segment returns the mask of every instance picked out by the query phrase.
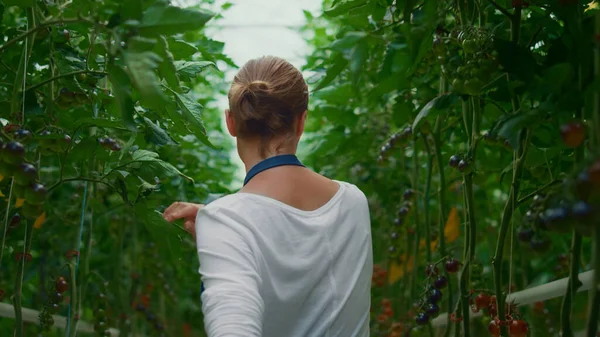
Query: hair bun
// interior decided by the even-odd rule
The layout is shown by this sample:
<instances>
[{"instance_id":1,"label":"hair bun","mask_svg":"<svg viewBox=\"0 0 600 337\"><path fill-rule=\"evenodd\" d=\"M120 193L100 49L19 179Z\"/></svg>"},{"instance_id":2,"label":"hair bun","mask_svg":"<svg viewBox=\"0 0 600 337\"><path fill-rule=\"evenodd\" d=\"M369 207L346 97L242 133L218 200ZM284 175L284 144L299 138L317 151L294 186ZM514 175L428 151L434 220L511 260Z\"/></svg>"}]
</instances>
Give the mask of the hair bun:
<instances>
[{"instance_id":1,"label":"hair bun","mask_svg":"<svg viewBox=\"0 0 600 337\"><path fill-rule=\"evenodd\" d=\"M256 80L251 82L248 84L248 91L253 94L256 94L260 92L267 92L271 90L269 83L260 80Z\"/></svg>"}]
</instances>

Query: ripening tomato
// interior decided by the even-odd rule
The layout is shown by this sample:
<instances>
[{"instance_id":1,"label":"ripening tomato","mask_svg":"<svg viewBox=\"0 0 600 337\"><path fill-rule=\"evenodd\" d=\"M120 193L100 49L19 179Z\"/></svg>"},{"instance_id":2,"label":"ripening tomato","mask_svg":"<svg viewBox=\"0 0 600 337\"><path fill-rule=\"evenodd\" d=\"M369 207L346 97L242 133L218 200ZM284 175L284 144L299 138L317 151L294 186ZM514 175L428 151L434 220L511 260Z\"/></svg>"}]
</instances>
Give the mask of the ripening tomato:
<instances>
[{"instance_id":1,"label":"ripening tomato","mask_svg":"<svg viewBox=\"0 0 600 337\"><path fill-rule=\"evenodd\" d=\"M583 124L579 122L574 122L562 125L560 128L561 137L565 145L572 148L578 147L583 144L584 140L585 140L586 132L585 128Z\"/></svg>"},{"instance_id":2,"label":"ripening tomato","mask_svg":"<svg viewBox=\"0 0 600 337\"><path fill-rule=\"evenodd\" d=\"M492 337L499 337L500 335L500 328L496 321L494 320L493 320L489 323L488 328L488 330Z\"/></svg>"}]
</instances>

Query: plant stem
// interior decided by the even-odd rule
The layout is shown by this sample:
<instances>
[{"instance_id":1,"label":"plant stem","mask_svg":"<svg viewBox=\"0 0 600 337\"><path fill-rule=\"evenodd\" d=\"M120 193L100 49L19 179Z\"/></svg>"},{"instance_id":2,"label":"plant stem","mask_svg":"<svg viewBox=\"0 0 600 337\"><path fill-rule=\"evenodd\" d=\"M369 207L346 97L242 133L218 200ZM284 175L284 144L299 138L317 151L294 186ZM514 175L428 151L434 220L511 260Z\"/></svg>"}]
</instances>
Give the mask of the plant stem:
<instances>
[{"instance_id":1,"label":"plant stem","mask_svg":"<svg viewBox=\"0 0 600 337\"><path fill-rule=\"evenodd\" d=\"M592 294L592 300L589 307L588 314L588 320L586 330L586 337L595 337L598 332L598 321L600 317L600 224L596 223L593 229L592 258L592 264L594 268ZM594 125L593 132L596 136L595 148L596 152L600 147L600 137L597 132L600 131L600 94L597 89L594 94L594 102L593 117ZM594 48L594 74L597 79L600 74L600 47L597 42ZM600 13L597 12L595 16L595 36L600 36Z\"/></svg>"},{"instance_id":2,"label":"plant stem","mask_svg":"<svg viewBox=\"0 0 600 337\"><path fill-rule=\"evenodd\" d=\"M469 293L468 288L469 276L470 260L465 260L460 276L459 286L460 302L460 306L462 310L463 337L470 337L470 322ZM457 330L460 331L459 327L461 323L458 323Z\"/></svg>"},{"instance_id":3,"label":"plant stem","mask_svg":"<svg viewBox=\"0 0 600 337\"><path fill-rule=\"evenodd\" d=\"M594 137L593 148L597 150L600 149L600 91L596 90L593 97L593 115L592 113L593 126L591 129L591 133ZM595 78L600 78L600 46L597 42L594 48L594 74ZM595 19L595 36L600 36L600 12L596 12Z\"/></svg>"},{"instance_id":4,"label":"plant stem","mask_svg":"<svg viewBox=\"0 0 600 337\"><path fill-rule=\"evenodd\" d=\"M24 87L26 79L26 71L29 58L33 49L34 42L34 36L30 36L28 35L22 49L19 64L15 78L12 93L11 109L10 111L11 115L16 115L22 107L23 101L22 103L23 97L19 97ZM32 20L30 20L30 16L28 11L28 16L27 23L33 24ZM24 111L20 111L18 119L24 114ZM24 120L19 120L18 122L23 124ZM32 34L33 34L38 30L34 30Z\"/></svg>"},{"instance_id":5,"label":"plant stem","mask_svg":"<svg viewBox=\"0 0 600 337\"><path fill-rule=\"evenodd\" d=\"M12 201L12 194L13 190L14 178L11 178L11 181L8 196L7 203L5 211L4 228L3 230L2 241L0 248L0 278L1 280L2 272L2 265L3 255L5 248L6 239L9 223L10 205Z\"/></svg>"},{"instance_id":6,"label":"plant stem","mask_svg":"<svg viewBox=\"0 0 600 337\"><path fill-rule=\"evenodd\" d=\"M117 188L108 183L101 180L91 178L79 177L75 177L73 178L69 178L61 179L54 184L48 188L48 193L52 191L65 182L79 181L83 181L103 184L114 190Z\"/></svg>"},{"instance_id":7,"label":"plant stem","mask_svg":"<svg viewBox=\"0 0 600 337\"><path fill-rule=\"evenodd\" d=\"M531 199L536 195L544 191L548 188L563 182L561 181L563 180L556 179L539 188L533 192L525 196L520 198L517 202L516 208L522 204L530 199Z\"/></svg>"},{"instance_id":8,"label":"plant stem","mask_svg":"<svg viewBox=\"0 0 600 337\"><path fill-rule=\"evenodd\" d=\"M468 258L469 262L473 262L475 257L476 241L476 233L475 208L473 186L472 173L464 176L464 180L466 197L467 205L466 205L468 213L469 240L468 245Z\"/></svg>"},{"instance_id":9,"label":"plant stem","mask_svg":"<svg viewBox=\"0 0 600 337\"><path fill-rule=\"evenodd\" d=\"M561 306L561 315L562 337L573 337L573 332L571 326L571 315L573 298L576 293L578 288L582 285L578 277L579 267L581 258L582 242L582 237L576 230L572 230L572 243L570 251L569 279L565 295L563 298ZM578 164L584 161L584 148L581 146L575 149L575 155L574 168L576 169ZM583 90L582 73L581 67L579 67L579 86L580 90ZM575 118L580 119L583 117L583 108L575 113Z\"/></svg>"},{"instance_id":10,"label":"plant stem","mask_svg":"<svg viewBox=\"0 0 600 337\"><path fill-rule=\"evenodd\" d=\"M506 236L509 228L520 187L521 176L525 161L525 157L527 153L529 138L528 131L524 130L522 135L519 150L514 153L514 163L513 176L508 198L503 211L495 254L492 260L495 290L497 298L497 312L500 319L504 319L504 314L505 298L502 289L502 269L503 255ZM503 336L509 334L505 326L501 326Z\"/></svg>"},{"instance_id":11,"label":"plant stem","mask_svg":"<svg viewBox=\"0 0 600 337\"><path fill-rule=\"evenodd\" d=\"M591 292L592 298L588 313L588 320L586 330L586 337L596 337L598 330L598 321L600 318L600 226L596 223L594 228L592 253L594 270L593 279L593 286Z\"/></svg>"},{"instance_id":12,"label":"plant stem","mask_svg":"<svg viewBox=\"0 0 600 337\"><path fill-rule=\"evenodd\" d=\"M506 16L510 18L514 17L513 16L510 12L493 0L488 0L488 2L492 4L496 9Z\"/></svg>"},{"instance_id":13,"label":"plant stem","mask_svg":"<svg viewBox=\"0 0 600 337\"><path fill-rule=\"evenodd\" d=\"M49 83L50 83L62 78L75 76L79 74L88 74L107 75L107 73L105 72L100 71L82 70L77 70L79 71L75 71L54 76L34 85L31 86L26 89L26 91L34 90Z\"/></svg>"},{"instance_id":14,"label":"plant stem","mask_svg":"<svg viewBox=\"0 0 600 337\"><path fill-rule=\"evenodd\" d=\"M22 291L24 272L26 260L26 256L23 254L28 254L30 250L31 246L31 242L33 227L33 221L26 221L26 230L24 244L24 251L19 262L15 283L13 302L14 309L15 313L15 337L24 337L22 311Z\"/></svg>"},{"instance_id":15,"label":"plant stem","mask_svg":"<svg viewBox=\"0 0 600 337\"><path fill-rule=\"evenodd\" d=\"M77 291L78 289L76 281L76 267L73 263L69 263L68 266L70 273L70 302L71 310L69 311L69 315L68 319L70 323L69 333L68 337L72 337L76 336L78 319L74 321L74 319L77 314L78 310L77 311L78 305L78 295Z\"/></svg>"},{"instance_id":16,"label":"plant stem","mask_svg":"<svg viewBox=\"0 0 600 337\"><path fill-rule=\"evenodd\" d=\"M470 132L471 126L471 124L469 118L470 116L468 112L469 112L469 103L468 101L463 99L462 102L462 116L464 124L465 131L467 138L467 139L471 139L472 135L471 130Z\"/></svg>"},{"instance_id":17,"label":"plant stem","mask_svg":"<svg viewBox=\"0 0 600 337\"><path fill-rule=\"evenodd\" d=\"M495 291L497 299L497 308L498 318L503 320L505 316L505 297L503 293L502 278L503 256L506 237L512 218L513 213L517 203L520 189L520 184L521 176L524 165L529 143L529 131L525 129L520 131L519 140L519 146L513 155L513 175L508 198L503 211L495 254L492 259L494 282ZM515 11L511 18L511 41L518 44L520 35L521 15L521 6L516 6ZM514 95L511 99L513 114L520 110L519 98ZM501 335L505 336L509 335L508 328L504 325L500 326Z\"/></svg>"},{"instance_id":18,"label":"plant stem","mask_svg":"<svg viewBox=\"0 0 600 337\"><path fill-rule=\"evenodd\" d=\"M571 257L567 290L562 302L561 309L561 315L562 337L573 337L570 321L571 317L572 301L573 296L581 285L581 283L578 277L579 264L581 253L582 236L575 231L573 231L571 250L570 253Z\"/></svg>"},{"instance_id":19,"label":"plant stem","mask_svg":"<svg viewBox=\"0 0 600 337\"><path fill-rule=\"evenodd\" d=\"M418 202L415 202L414 212L415 222L414 247L414 260L412 273L411 278L411 286L413 297L411 300L411 304L414 298L418 292L416 288L416 281L418 273L418 264L420 236L421 231L420 230L418 214ZM416 192L417 188L419 179L419 172L418 149L418 143L415 139L414 143L412 164L413 166L412 187Z\"/></svg>"},{"instance_id":20,"label":"plant stem","mask_svg":"<svg viewBox=\"0 0 600 337\"><path fill-rule=\"evenodd\" d=\"M444 163L441 151L442 151L441 138L441 126L443 122L443 118L438 116L435 123L433 135L434 153L438 168L439 181L438 194L439 213L438 228L439 234L438 238L440 255L445 256L447 255L445 237L445 221L447 216L446 199L445 193L446 185L444 170ZM448 281L447 293L448 309L447 308L448 315L452 312L453 306L453 288L451 282L452 280L448 272L444 270ZM450 335L452 324L447 324L444 332L444 336L447 337ZM443 90L444 85L442 84L440 90Z\"/></svg>"},{"instance_id":21,"label":"plant stem","mask_svg":"<svg viewBox=\"0 0 600 337\"><path fill-rule=\"evenodd\" d=\"M459 11L460 23L461 27L464 28L466 27L468 23L466 10L465 5L463 0L456 0L456 7L457 7Z\"/></svg>"},{"instance_id":22,"label":"plant stem","mask_svg":"<svg viewBox=\"0 0 600 337\"><path fill-rule=\"evenodd\" d=\"M432 261L431 243L430 224L429 204L430 194L431 180L433 172L433 156L429 144L428 138L425 134L423 137L423 142L428 156L427 165L427 173L425 190L424 197L424 220L425 224L424 224L426 240L426 253L427 261ZM441 232L440 235L444 235Z\"/></svg>"}]
</instances>

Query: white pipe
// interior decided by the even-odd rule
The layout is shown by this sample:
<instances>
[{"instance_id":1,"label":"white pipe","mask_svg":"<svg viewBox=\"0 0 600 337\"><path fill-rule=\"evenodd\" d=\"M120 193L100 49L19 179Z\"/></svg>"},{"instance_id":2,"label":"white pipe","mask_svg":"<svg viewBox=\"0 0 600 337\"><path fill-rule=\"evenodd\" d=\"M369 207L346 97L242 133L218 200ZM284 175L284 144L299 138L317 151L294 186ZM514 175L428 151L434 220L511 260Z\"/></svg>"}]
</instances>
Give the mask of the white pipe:
<instances>
[{"instance_id":1,"label":"white pipe","mask_svg":"<svg viewBox=\"0 0 600 337\"><path fill-rule=\"evenodd\" d=\"M23 321L28 322L39 324L39 311L31 309L26 308L22 308L22 315ZM15 318L15 314L14 310L13 305L5 303L0 303L0 317ZM77 322L77 332L94 333L94 327L92 324L82 321ZM67 325L67 321L66 317L61 316L53 315L54 322L54 326L58 328L65 329ZM119 331L113 328L109 329L112 337L116 337L119 336Z\"/></svg>"},{"instance_id":2,"label":"white pipe","mask_svg":"<svg viewBox=\"0 0 600 337\"><path fill-rule=\"evenodd\" d=\"M517 292L511 294L506 298L506 302L510 302L513 301L520 306L529 305L534 303L564 296L568 283L568 277L555 281ZM593 270L592 270L579 274L579 279L583 285L578 290L578 292L586 291L591 289L593 284ZM448 313L442 313L432 321L433 328L445 327L448 323ZM480 317L483 313L479 312L470 314L470 318Z\"/></svg>"}]
</instances>

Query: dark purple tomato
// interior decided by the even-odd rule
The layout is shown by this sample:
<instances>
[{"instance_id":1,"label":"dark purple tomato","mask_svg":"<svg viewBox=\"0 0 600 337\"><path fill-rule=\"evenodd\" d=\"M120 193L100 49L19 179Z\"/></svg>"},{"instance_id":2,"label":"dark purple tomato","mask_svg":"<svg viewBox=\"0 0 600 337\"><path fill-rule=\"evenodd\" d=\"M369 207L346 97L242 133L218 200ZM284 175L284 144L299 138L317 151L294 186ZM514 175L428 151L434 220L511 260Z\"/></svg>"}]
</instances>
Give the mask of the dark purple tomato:
<instances>
[{"instance_id":1,"label":"dark purple tomato","mask_svg":"<svg viewBox=\"0 0 600 337\"><path fill-rule=\"evenodd\" d=\"M417 325L426 325L429 321L429 317L426 313L422 312L423 313L419 313L415 318L415 321Z\"/></svg>"},{"instance_id":2,"label":"dark purple tomato","mask_svg":"<svg viewBox=\"0 0 600 337\"><path fill-rule=\"evenodd\" d=\"M446 287L448 283L448 281L446 277L444 276L440 276L434 281L433 286L437 289L442 289Z\"/></svg>"}]
</instances>

